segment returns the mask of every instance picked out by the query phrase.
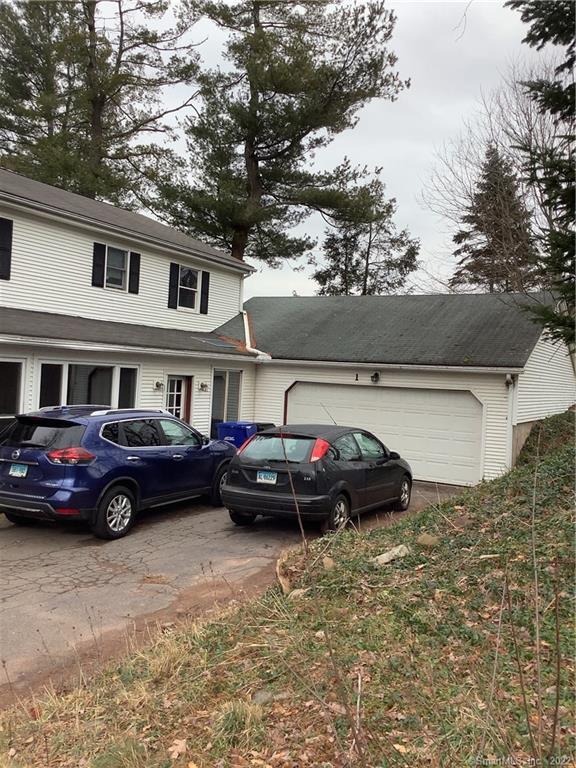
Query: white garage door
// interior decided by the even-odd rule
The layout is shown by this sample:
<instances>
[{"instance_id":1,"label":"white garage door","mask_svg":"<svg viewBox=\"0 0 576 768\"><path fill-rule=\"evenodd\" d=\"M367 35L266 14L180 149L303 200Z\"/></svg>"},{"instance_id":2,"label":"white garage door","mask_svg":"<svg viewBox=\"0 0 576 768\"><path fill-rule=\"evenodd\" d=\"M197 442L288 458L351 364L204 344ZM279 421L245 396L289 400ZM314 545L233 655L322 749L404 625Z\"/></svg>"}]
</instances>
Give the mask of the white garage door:
<instances>
[{"instance_id":1,"label":"white garage door","mask_svg":"<svg viewBox=\"0 0 576 768\"><path fill-rule=\"evenodd\" d=\"M471 485L481 480L482 404L468 391L354 386L306 383L296 383L288 395L287 423L333 423L364 428L374 433L392 450L398 451L410 464L416 479L453 484Z\"/></svg>"}]
</instances>

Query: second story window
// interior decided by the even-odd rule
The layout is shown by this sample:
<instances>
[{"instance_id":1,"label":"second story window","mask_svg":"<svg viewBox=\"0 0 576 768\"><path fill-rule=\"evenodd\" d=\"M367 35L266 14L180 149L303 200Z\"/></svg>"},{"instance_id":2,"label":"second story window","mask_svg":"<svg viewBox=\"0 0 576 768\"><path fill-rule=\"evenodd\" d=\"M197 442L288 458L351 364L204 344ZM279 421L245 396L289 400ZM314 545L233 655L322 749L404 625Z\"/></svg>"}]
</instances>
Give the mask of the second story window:
<instances>
[{"instance_id":1,"label":"second story window","mask_svg":"<svg viewBox=\"0 0 576 768\"><path fill-rule=\"evenodd\" d=\"M178 300L178 306L192 309L196 309L198 304L197 298L199 283L199 274L197 270L181 265L180 264L179 269Z\"/></svg>"},{"instance_id":2,"label":"second story window","mask_svg":"<svg viewBox=\"0 0 576 768\"><path fill-rule=\"evenodd\" d=\"M94 242L93 247L92 274L92 286L102 288L111 288L135 294L139 294L140 269L141 253L127 250L102 243Z\"/></svg>"},{"instance_id":3,"label":"second story window","mask_svg":"<svg viewBox=\"0 0 576 768\"><path fill-rule=\"evenodd\" d=\"M208 314L210 282L210 273L175 262L171 262L169 271L168 304L169 309L183 309L204 314Z\"/></svg>"},{"instance_id":4,"label":"second story window","mask_svg":"<svg viewBox=\"0 0 576 768\"><path fill-rule=\"evenodd\" d=\"M128 252L111 246L107 246L106 261L105 283L106 287L115 288L125 290L127 279L127 268Z\"/></svg>"}]
</instances>

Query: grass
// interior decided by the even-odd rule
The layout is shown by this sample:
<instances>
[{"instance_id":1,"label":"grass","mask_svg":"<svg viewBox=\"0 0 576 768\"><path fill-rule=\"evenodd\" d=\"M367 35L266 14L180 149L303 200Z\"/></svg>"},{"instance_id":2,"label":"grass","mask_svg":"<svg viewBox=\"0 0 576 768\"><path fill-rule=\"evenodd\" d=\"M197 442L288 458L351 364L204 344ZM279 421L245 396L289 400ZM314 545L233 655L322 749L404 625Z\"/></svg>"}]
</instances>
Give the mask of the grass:
<instances>
[{"instance_id":1,"label":"grass","mask_svg":"<svg viewBox=\"0 0 576 768\"><path fill-rule=\"evenodd\" d=\"M298 550L288 563L287 576L306 593L292 599L274 587L258 600L226 611L216 620L163 631L151 648L133 654L67 695L47 694L4 713L0 723L0 767L5 768L145 768L340 767L445 766L529 764L531 731L549 751L557 694L556 614L560 641L558 721L554 760L542 764L568 765L574 756L573 691L573 490L574 456L571 439L566 445L566 417L546 423L536 477L536 508L532 527L532 501L535 477L535 449L526 444L527 459L510 473L386 528L363 533L347 532L313 542L308 555ZM407 544L410 554L379 569L370 559L398 544ZM538 568L539 623L536 628L532 554L533 530ZM418 536L424 532L438 538L430 547L418 544ZM510 611L505 598L505 581L509 581Z\"/></svg>"}]
</instances>

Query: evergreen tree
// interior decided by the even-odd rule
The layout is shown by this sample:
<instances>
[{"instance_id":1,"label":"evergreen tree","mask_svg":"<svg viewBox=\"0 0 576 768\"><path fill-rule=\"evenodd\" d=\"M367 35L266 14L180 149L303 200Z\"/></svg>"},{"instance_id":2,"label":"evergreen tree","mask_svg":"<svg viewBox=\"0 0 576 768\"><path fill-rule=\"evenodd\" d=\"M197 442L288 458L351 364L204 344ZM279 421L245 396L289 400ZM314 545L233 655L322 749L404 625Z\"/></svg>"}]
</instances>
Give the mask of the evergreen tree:
<instances>
[{"instance_id":1,"label":"evergreen tree","mask_svg":"<svg viewBox=\"0 0 576 768\"><path fill-rule=\"evenodd\" d=\"M530 215L520 195L518 183L508 161L502 157L496 146L489 146L470 205L462 218L462 227L453 238L458 247L453 253L458 259L458 267L450 281L452 287L470 285L486 289L490 292L524 291L537 285L536 254L530 227Z\"/></svg>"},{"instance_id":2,"label":"evergreen tree","mask_svg":"<svg viewBox=\"0 0 576 768\"><path fill-rule=\"evenodd\" d=\"M576 20L576 6L572 0L556 0L548 3L535 0L509 0L507 5L520 11L522 20L531 26L524 41L539 50L550 43L564 48L564 60L556 69L556 78L530 82L525 84L542 113L552 115L560 126L568 126L552 145L536 153L528 146L524 147L529 181L544 188L546 202L555 213L543 238L541 263L542 273L546 275L557 301L555 305L530 305L531 309L547 329L551 337L566 342L573 351L575 343L576 292L575 275L575 191L574 178L575 150L574 113L574 65L576 61L574 32Z\"/></svg>"},{"instance_id":3,"label":"evergreen tree","mask_svg":"<svg viewBox=\"0 0 576 768\"><path fill-rule=\"evenodd\" d=\"M233 4L219 0L189 0L189 9L229 32L225 48L228 68L205 71L201 78L201 102L198 115L187 122L191 180L165 186L161 192L169 198L168 213L177 226L231 251L236 258L249 256L271 263L303 254L313 245L311 238L289 233L314 210L331 217L351 204L347 188L363 174L346 161L333 170L317 171L311 165L316 152L330 143L334 136L356 124L358 109L375 97L393 100L404 86L394 69L396 58L387 48L396 21L392 12L385 9L382 0L355 5L339 0L241 0Z\"/></svg>"},{"instance_id":4,"label":"evergreen tree","mask_svg":"<svg viewBox=\"0 0 576 768\"><path fill-rule=\"evenodd\" d=\"M323 242L323 266L312 275L320 286L319 295L380 295L394 293L403 287L409 274L417 268L417 257L419 250L419 241L410 238L406 229L398 232L393 222L396 206L395 200L384 200L384 184L378 178L359 188L354 195L357 205L355 218L353 209L348 211L350 218L339 221L334 229L328 231Z\"/></svg>"},{"instance_id":5,"label":"evergreen tree","mask_svg":"<svg viewBox=\"0 0 576 768\"><path fill-rule=\"evenodd\" d=\"M81 0L71 3L60 0L19 1L10 3L0 0L0 162L5 166L31 177L93 198L97 197L125 204L135 203L142 195L146 180L153 177L158 165L171 159L172 153L147 137L166 132L165 117L191 101L192 96L174 109L166 109L160 102L161 88L180 83L189 83L196 74L196 61L192 47L183 43L184 23L160 31L152 29L165 15L169 4L164 0L115 0L104 5L97 0Z\"/></svg>"}]
</instances>

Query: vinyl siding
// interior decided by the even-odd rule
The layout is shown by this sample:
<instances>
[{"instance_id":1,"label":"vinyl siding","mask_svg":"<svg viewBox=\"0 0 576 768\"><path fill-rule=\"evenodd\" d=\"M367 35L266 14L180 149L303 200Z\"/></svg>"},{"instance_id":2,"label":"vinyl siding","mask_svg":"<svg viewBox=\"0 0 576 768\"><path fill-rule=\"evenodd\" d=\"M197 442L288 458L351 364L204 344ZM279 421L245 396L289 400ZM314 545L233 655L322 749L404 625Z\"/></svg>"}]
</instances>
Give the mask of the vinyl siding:
<instances>
[{"instance_id":1,"label":"vinyl siding","mask_svg":"<svg viewBox=\"0 0 576 768\"><path fill-rule=\"evenodd\" d=\"M285 391L296 381L345 384L355 386L408 387L471 391L483 406L483 444L481 448L482 477L489 479L499 475L509 469L511 432L508 422L509 398L504 375L443 372L412 371L385 369L380 370L380 383L374 386L370 381L371 369L335 368L320 366L276 365L272 362L259 364L257 368L254 419L279 424L283 423ZM320 413L317 419L322 422L326 420Z\"/></svg>"},{"instance_id":2,"label":"vinyl siding","mask_svg":"<svg viewBox=\"0 0 576 768\"><path fill-rule=\"evenodd\" d=\"M517 387L515 423L521 423L541 419L553 414L563 412L576 402L576 375L566 347L548 340L543 334L537 343L527 362L523 373L519 374Z\"/></svg>"},{"instance_id":3,"label":"vinyl siding","mask_svg":"<svg viewBox=\"0 0 576 768\"><path fill-rule=\"evenodd\" d=\"M172 374L192 377L191 424L207 435L210 431L212 388L212 375L214 368L242 371L240 406L240 419L252 419L255 375L253 363L211 359L194 359L168 356L108 353L94 353L77 350L57 350L48 348L0 345L0 359L12 359L24 362L21 411L29 411L38 408L40 367L41 362L76 363L137 366L136 406L148 408L163 408L165 404L165 389L156 389L155 384L158 380L165 385L168 375ZM208 383L208 390L204 392L199 391L199 385L203 382Z\"/></svg>"},{"instance_id":4,"label":"vinyl siding","mask_svg":"<svg viewBox=\"0 0 576 768\"><path fill-rule=\"evenodd\" d=\"M78 228L66 223L0 207L0 215L14 220L11 280L0 282L0 303L5 306L31 310L53 312L99 319L196 331L211 331L235 316L241 308L243 275L208 263L160 252L121 238L114 239ZM141 256L139 294L132 294L122 290L92 287L92 267L93 245L95 241L138 252ZM185 309L168 309L169 267L171 260L210 272L210 289L208 314L204 315Z\"/></svg>"}]
</instances>

